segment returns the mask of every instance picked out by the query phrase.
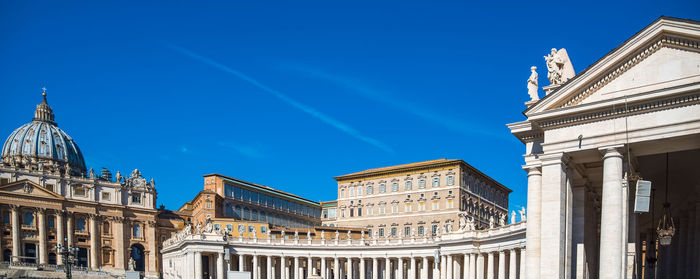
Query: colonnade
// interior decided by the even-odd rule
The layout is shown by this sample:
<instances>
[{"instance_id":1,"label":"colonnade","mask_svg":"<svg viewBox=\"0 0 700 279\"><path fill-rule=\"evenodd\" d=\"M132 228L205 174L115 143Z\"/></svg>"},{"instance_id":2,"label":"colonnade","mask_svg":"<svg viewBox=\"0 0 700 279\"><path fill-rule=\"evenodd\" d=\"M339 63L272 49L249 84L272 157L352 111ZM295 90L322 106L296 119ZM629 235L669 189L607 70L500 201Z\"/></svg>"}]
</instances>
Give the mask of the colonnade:
<instances>
[{"instance_id":1,"label":"colonnade","mask_svg":"<svg viewBox=\"0 0 700 279\"><path fill-rule=\"evenodd\" d=\"M300 279L307 278L312 275L318 275L325 279L512 279L525 278L525 249L519 248L511 248L484 252L480 251L465 253L448 253L438 256L437 261L435 256L388 256L383 257L351 256L316 257L312 255L288 255L278 254L274 255L262 254L231 254L229 264L224 262L225 253L212 253L194 252L194 279L224 279L226 270L243 271L251 272L252 279ZM216 259L215 269L211 264L207 267L203 266L202 256L209 257L207 262L212 263Z\"/></svg>"}]
</instances>

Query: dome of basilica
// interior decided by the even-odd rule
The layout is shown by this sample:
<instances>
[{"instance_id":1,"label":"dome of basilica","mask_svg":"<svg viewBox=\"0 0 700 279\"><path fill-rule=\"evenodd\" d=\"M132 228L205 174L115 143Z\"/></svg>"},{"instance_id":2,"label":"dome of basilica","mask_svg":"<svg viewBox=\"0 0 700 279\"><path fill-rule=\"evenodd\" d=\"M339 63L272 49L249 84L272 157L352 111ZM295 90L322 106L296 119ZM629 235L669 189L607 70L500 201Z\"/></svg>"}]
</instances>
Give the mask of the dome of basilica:
<instances>
[{"instance_id":1,"label":"dome of basilica","mask_svg":"<svg viewBox=\"0 0 700 279\"><path fill-rule=\"evenodd\" d=\"M72 138L54 123L54 115L46 100L46 96L44 92L42 102L38 105L32 122L23 125L11 133L4 143L1 155L2 165L6 166L23 168L35 171L44 171L66 173L72 175L84 175L86 171L85 161L79 148Z\"/></svg>"}]
</instances>

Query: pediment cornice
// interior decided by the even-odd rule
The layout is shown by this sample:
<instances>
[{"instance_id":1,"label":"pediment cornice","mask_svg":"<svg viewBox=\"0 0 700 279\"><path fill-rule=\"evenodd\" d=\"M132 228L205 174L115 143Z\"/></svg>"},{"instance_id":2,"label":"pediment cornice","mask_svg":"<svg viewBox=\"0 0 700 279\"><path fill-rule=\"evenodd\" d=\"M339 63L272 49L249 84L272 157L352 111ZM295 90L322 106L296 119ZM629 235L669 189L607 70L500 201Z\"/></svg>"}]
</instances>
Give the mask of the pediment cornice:
<instances>
[{"instance_id":1,"label":"pediment cornice","mask_svg":"<svg viewBox=\"0 0 700 279\"><path fill-rule=\"evenodd\" d=\"M618 47L538 102L527 109L524 113L529 118L549 113L547 111L577 106L585 99L616 78L662 48L673 48L696 52L700 52L700 23L673 19L661 18L648 26Z\"/></svg>"}]
</instances>

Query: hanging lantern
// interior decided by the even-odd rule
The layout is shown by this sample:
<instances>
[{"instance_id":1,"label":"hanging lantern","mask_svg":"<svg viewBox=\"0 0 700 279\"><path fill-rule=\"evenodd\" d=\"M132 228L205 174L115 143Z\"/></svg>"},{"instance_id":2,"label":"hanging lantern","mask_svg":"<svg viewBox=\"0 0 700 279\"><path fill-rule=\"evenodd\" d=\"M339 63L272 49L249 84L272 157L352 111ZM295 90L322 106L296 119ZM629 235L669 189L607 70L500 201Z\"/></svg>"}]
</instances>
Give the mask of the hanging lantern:
<instances>
[{"instance_id":1,"label":"hanging lantern","mask_svg":"<svg viewBox=\"0 0 700 279\"><path fill-rule=\"evenodd\" d=\"M675 229L673 219L671 215L670 208L670 203L667 202L663 204L664 209L664 213L661 219L657 228L657 234L659 242L662 246L669 246L675 233Z\"/></svg>"},{"instance_id":2,"label":"hanging lantern","mask_svg":"<svg viewBox=\"0 0 700 279\"><path fill-rule=\"evenodd\" d=\"M669 187L668 183L669 179L669 174L668 153L666 153L666 162L665 183L666 193L665 197L665 201L663 205L663 210L664 212L657 227L657 234L659 241L660 245L667 246L671 244L672 238L675 233L675 228L672 216L671 217L670 203L668 202L669 192Z\"/></svg>"}]
</instances>

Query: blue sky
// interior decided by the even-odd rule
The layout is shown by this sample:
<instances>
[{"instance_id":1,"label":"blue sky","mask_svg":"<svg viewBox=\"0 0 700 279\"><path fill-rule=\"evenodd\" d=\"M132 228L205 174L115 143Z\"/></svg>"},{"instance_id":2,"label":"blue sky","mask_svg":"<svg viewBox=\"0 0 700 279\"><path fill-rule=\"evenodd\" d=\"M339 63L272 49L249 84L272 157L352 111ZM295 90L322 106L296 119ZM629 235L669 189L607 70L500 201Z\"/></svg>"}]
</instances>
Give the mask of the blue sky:
<instances>
[{"instance_id":1,"label":"blue sky","mask_svg":"<svg viewBox=\"0 0 700 279\"><path fill-rule=\"evenodd\" d=\"M248 1L194 4L190 1L165 1L157 3L118 1L59 2L3 1L0 5L0 95L0 133L8 134L31 119L43 85L60 127L77 140L89 167L119 170L124 174L137 167L147 178L154 177L159 191L158 203L175 210L202 189L202 175L215 172L288 191L317 201L336 199L335 176L376 167L442 158L461 158L515 191L509 200L512 209L526 204L526 176L522 168L524 147L504 125L522 120L527 98L526 82L532 65L539 67L540 85L548 85L543 57L552 48L566 47L577 73L662 15L700 20L700 4L696 1L573 2L427 1L290 1L278 2Z\"/></svg>"}]
</instances>

